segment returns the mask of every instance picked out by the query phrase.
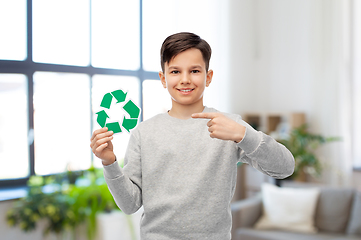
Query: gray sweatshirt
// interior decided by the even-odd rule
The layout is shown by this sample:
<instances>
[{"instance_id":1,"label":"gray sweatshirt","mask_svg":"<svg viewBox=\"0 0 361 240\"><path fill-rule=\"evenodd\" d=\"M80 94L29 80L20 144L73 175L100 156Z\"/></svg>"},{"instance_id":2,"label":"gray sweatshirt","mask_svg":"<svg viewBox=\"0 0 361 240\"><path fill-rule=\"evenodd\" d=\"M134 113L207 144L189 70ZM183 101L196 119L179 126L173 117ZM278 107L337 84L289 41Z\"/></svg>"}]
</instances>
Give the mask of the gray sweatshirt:
<instances>
[{"instance_id":1,"label":"gray sweatshirt","mask_svg":"<svg viewBox=\"0 0 361 240\"><path fill-rule=\"evenodd\" d=\"M137 128L132 131L124 161L125 165L122 170L117 162L104 167L104 176L110 190L119 208L128 215L136 212L143 204L144 210L141 220L141 240L180 240L199 239L226 240L231 239L231 227L232 223L230 205L236 185L236 178L237 162L243 162L249 164L263 173L276 178L284 178L292 174L294 167L294 158L286 148L264 133L255 130L241 119L239 115L223 113L227 116L246 127L246 134L241 142L226 141L209 137L207 123L209 119L193 119L181 120L164 113L156 116L139 124ZM205 107L204 112L217 112L217 110Z\"/></svg>"}]
</instances>

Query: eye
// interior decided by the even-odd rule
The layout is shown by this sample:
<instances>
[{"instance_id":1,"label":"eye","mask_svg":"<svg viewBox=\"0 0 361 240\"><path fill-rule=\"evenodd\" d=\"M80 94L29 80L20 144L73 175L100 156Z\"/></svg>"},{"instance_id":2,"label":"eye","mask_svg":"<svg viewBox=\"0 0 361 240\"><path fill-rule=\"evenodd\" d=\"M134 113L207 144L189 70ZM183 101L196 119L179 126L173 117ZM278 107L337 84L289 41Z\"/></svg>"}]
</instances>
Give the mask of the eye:
<instances>
[{"instance_id":1,"label":"eye","mask_svg":"<svg viewBox=\"0 0 361 240\"><path fill-rule=\"evenodd\" d=\"M171 71L171 74L178 74L180 72L178 70L175 70Z\"/></svg>"},{"instance_id":2,"label":"eye","mask_svg":"<svg viewBox=\"0 0 361 240\"><path fill-rule=\"evenodd\" d=\"M191 73L199 73L201 71L197 70L192 70Z\"/></svg>"}]
</instances>

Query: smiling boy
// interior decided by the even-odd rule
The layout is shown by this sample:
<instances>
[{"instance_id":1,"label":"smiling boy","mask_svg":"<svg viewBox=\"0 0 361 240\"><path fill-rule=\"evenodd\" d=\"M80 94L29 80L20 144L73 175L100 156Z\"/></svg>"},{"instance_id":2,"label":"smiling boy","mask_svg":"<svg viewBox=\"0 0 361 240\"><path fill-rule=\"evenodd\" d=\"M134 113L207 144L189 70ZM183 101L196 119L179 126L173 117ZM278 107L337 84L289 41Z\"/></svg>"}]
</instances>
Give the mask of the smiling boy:
<instances>
[{"instance_id":1,"label":"smiling boy","mask_svg":"<svg viewBox=\"0 0 361 240\"><path fill-rule=\"evenodd\" d=\"M292 174L294 167L294 160L292 155L286 148L264 133L255 130L241 119L240 115L223 113L203 105L203 93L212 81L213 71L208 69L211 55L211 49L207 42L193 33L177 33L166 38L161 49L161 64L162 70L159 75L163 87L167 89L172 99L172 108L166 113L161 114L141 123L132 131L124 161L125 165L123 169L117 164L112 143L113 133L104 128L94 131L91 141L91 148L95 155L102 159L105 179L118 206L127 214L133 214L143 205L144 211L141 220L141 240L197 239L231 240L231 227L232 223L230 205L235 190L237 163L242 162L249 164L260 171L275 178L284 178Z\"/></svg>"}]
</instances>

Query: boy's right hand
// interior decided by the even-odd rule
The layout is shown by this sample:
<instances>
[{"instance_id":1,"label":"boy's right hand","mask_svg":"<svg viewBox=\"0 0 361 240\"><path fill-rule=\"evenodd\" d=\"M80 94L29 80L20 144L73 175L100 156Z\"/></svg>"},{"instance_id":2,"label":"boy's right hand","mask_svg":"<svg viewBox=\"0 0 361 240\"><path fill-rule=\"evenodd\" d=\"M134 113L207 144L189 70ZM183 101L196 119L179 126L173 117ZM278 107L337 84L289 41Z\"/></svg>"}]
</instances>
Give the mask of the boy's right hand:
<instances>
[{"instance_id":1,"label":"boy's right hand","mask_svg":"<svg viewBox=\"0 0 361 240\"><path fill-rule=\"evenodd\" d=\"M108 131L108 127L103 127L105 128L98 129L94 131L92 136L90 140L91 140L90 148L91 147L92 148L92 152L99 158L102 160L102 164L105 165L109 165L115 162L116 157L113 151L113 146L111 141L113 138L113 133L112 131Z\"/></svg>"}]
</instances>

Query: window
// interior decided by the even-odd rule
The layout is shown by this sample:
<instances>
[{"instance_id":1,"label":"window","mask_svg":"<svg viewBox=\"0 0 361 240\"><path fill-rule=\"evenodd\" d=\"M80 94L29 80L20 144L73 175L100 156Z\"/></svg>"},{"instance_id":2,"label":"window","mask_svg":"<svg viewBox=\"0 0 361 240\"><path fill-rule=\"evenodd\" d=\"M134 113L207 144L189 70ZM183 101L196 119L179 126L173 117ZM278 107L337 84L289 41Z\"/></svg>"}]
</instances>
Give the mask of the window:
<instances>
[{"instance_id":1,"label":"window","mask_svg":"<svg viewBox=\"0 0 361 240\"><path fill-rule=\"evenodd\" d=\"M14 0L12 1L0 0L0 31L1 35L0 40L0 59L13 60L24 60L27 56L26 33L27 35L26 22L26 0Z\"/></svg>"},{"instance_id":2,"label":"window","mask_svg":"<svg viewBox=\"0 0 361 240\"><path fill-rule=\"evenodd\" d=\"M104 94L121 88L135 104L141 107L141 120L150 118L158 113L167 111L171 106L170 97L159 81L158 71L160 70L159 51L164 38L171 34L182 31L194 32L204 38L210 43L215 54L220 51L215 43L219 43L219 15L216 11L222 2L217 0L203 0L199 1L183 0L81 0L77 1L65 0L18 0L10 1L0 0L0 164L0 187L9 186L24 185L30 176L35 174L44 175L56 174L68 170L82 170L92 166L101 167L101 162L93 155L89 146L92 132L99 127L96 121L96 113ZM124 157L129 134L119 134L114 137L114 150L119 160ZM116 117L118 113L109 111ZM194 17L184 19L186 15Z\"/></svg>"},{"instance_id":3,"label":"window","mask_svg":"<svg viewBox=\"0 0 361 240\"><path fill-rule=\"evenodd\" d=\"M1 161L0 174L0 186L19 185L25 184L29 176L36 174L43 175L55 174L69 170L81 170L89 168L93 164L97 167L101 167L101 162L92 154L89 144L92 131L98 127L95 114L105 92L120 89L127 92L132 101L142 108L142 88L144 79L158 80L158 73L143 70L141 61L142 1L110 0L81 0L77 1L63 0L50 1L42 0L26 0L0 1L0 95L0 157ZM115 152L120 160L124 155L129 134L120 134L114 138ZM161 43L156 43L158 49Z\"/></svg>"},{"instance_id":4,"label":"window","mask_svg":"<svg viewBox=\"0 0 361 240\"><path fill-rule=\"evenodd\" d=\"M93 66L97 67L108 68L135 70L139 69L140 65L140 35L139 26L140 22L139 1L126 1L104 0L92 0L92 23L91 27L92 57L91 61Z\"/></svg>"},{"instance_id":5,"label":"window","mask_svg":"<svg viewBox=\"0 0 361 240\"><path fill-rule=\"evenodd\" d=\"M168 91L164 88L160 82L161 81L153 80L147 80L143 81L143 119L146 120L150 118L158 113L163 112L165 112L171 108L171 100L169 97Z\"/></svg>"},{"instance_id":6,"label":"window","mask_svg":"<svg viewBox=\"0 0 361 240\"><path fill-rule=\"evenodd\" d=\"M89 66L89 47L90 43L89 38L89 30L90 24L89 19L89 0L79 0L75 1L69 0L56 1L40 0L32 0L33 5L32 20L32 25L33 43L32 47L33 51L33 58L34 62L61 64L81 66Z\"/></svg>"},{"instance_id":7,"label":"window","mask_svg":"<svg viewBox=\"0 0 361 240\"><path fill-rule=\"evenodd\" d=\"M90 110L90 77L86 74L61 73L49 72L35 72L33 76L34 88L34 95L33 99L34 111L34 149L36 163L35 166L35 174L46 175L62 172L69 170L82 170L90 167L91 152L89 150L89 130L91 129Z\"/></svg>"},{"instance_id":8,"label":"window","mask_svg":"<svg viewBox=\"0 0 361 240\"><path fill-rule=\"evenodd\" d=\"M0 173L0 179L22 178L28 176L29 170L28 128L27 105L28 96L27 89L27 80L25 75L19 74L0 74L0 155L1 162ZM14 169L17 171L9 171L9 169Z\"/></svg>"}]
</instances>

